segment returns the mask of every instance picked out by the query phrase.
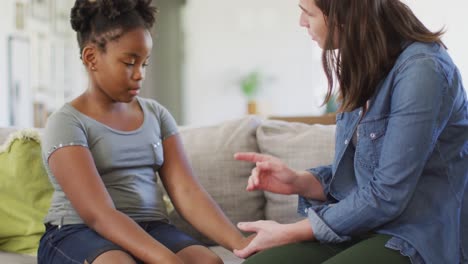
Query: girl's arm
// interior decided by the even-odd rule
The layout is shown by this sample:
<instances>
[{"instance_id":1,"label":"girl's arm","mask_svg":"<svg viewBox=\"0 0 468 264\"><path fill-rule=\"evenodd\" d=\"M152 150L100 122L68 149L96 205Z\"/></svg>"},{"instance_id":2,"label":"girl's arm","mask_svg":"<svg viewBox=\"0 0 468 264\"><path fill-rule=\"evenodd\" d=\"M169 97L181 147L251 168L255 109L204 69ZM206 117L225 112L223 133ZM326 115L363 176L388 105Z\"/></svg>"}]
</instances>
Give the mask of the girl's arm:
<instances>
[{"instance_id":1,"label":"girl's arm","mask_svg":"<svg viewBox=\"0 0 468 264\"><path fill-rule=\"evenodd\" d=\"M248 243L249 239L245 238L224 214L218 206L195 178L188 161L179 135L173 135L163 141L164 155L164 163L159 172L162 181L177 211L198 230L224 247L230 250L244 248Z\"/></svg>"},{"instance_id":2,"label":"girl's arm","mask_svg":"<svg viewBox=\"0 0 468 264\"><path fill-rule=\"evenodd\" d=\"M105 238L115 243L128 251L134 256L142 260L146 263L181 263L175 254L151 237L137 224L127 216L116 209L111 198L106 189L106 188L99 175L90 152L87 148L79 146L70 146L59 149L52 154L48 160L49 166L59 184L77 212L87 225Z\"/></svg>"}]
</instances>

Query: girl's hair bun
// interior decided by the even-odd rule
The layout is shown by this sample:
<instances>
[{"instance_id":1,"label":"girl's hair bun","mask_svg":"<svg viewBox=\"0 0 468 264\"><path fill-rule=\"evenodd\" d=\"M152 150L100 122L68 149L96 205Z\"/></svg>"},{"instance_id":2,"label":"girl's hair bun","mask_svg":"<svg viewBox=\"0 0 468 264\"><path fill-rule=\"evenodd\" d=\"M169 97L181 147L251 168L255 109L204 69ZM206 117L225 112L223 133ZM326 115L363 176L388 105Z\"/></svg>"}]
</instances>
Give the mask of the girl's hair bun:
<instances>
[{"instance_id":1,"label":"girl's hair bun","mask_svg":"<svg viewBox=\"0 0 468 264\"><path fill-rule=\"evenodd\" d=\"M158 11L156 7L151 6L152 0L136 0L137 3L135 8L138 12L146 24L147 28L151 28L155 22L155 14Z\"/></svg>"},{"instance_id":2,"label":"girl's hair bun","mask_svg":"<svg viewBox=\"0 0 468 264\"><path fill-rule=\"evenodd\" d=\"M92 18L98 14L111 21L125 14L134 10L138 12L147 27L151 28L155 21L155 14L157 11L156 7L151 6L152 0L76 0L74 6L71 10L71 24L73 29L77 32L82 32L90 30Z\"/></svg>"},{"instance_id":3,"label":"girl's hair bun","mask_svg":"<svg viewBox=\"0 0 468 264\"><path fill-rule=\"evenodd\" d=\"M98 0L99 4L100 12L103 16L110 20L113 20L121 15L131 11L134 9L137 4L138 0Z\"/></svg>"},{"instance_id":4,"label":"girl's hair bun","mask_svg":"<svg viewBox=\"0 0 468 264\"><path fill-rule=\"evenodd\" d=\"M76 0L71 12L71 23L72 27L77 33L77 38L81 53L86 43L91 42L96 43L103 50L105 50L106 43L116 39L129 30L140 27L147 29L151 28L155 21L155 14L158 10L151 5L152 0ZM111 35L106 33L112 32Z\"/></svg>"},{"instance_id":5,"label":"girl's hair bun","mask_svg":"<svg viewBox=\"0 0 468 264\"><path fill-rule=\"evenodd\" d=\"M94 17L98 11L98 5L97 1L81 0L76 0L75 4L71 10L71 23L72 29L77 32L81 32L89 30L92 17Z\"/></svg>"}]
</instances>

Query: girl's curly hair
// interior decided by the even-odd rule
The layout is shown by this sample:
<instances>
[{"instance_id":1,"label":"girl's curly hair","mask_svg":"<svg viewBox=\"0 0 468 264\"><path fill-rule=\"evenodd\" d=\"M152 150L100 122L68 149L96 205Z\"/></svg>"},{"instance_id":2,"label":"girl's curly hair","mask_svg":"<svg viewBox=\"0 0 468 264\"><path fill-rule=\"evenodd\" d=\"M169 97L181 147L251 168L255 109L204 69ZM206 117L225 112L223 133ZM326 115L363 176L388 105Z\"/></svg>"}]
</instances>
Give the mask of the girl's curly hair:
<instances>
[{"instance_id":1,"label":"girl's curly hair","mask_svg":"<svg viewBox=\"0 0 468 264\"><path fill-rule=\"evenodd\" d=\"M151 5L152 0L76 0L71 12L71 26L77 33L77 38L81 54L84 47L89 43L95 43L104 52L108 41L112 41L118 39L125 33L133 29L142 27L148 29L152 27L155 21L155 16L157 9Z\"/></svg>"}]
</instances>

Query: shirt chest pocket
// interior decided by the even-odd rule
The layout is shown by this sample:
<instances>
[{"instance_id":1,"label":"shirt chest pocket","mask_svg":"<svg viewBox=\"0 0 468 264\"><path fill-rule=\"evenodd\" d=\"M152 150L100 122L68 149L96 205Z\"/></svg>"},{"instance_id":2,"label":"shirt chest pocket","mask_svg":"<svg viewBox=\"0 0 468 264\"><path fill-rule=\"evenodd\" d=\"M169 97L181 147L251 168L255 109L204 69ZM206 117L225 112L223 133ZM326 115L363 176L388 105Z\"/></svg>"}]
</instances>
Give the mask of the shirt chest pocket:
<instances>
[{"instance_id":1,"label":"shirt chest pocket","mask_svg":"<svg viewBox=\"0 0 468 264\"><path fill-rule=\"evenodd\" d=\"M357 162L357 164L366 168L373 169L378 167L383 145L385 133L387 128L388 119L383 119L375 121L364 122L358 126L357 135L357 142L355 158Z\"/></svg>"},{"instance_id":2,"label":"shirt chest pocket","mask_svg":"<svg viewBox=\"0 0 468 264\"><path fill-rule=\"evenodd\" d=\"M162 165L164 162L164 153L162 143L162 141L157 141L151 145L152 151L154 158L155 169L159 169Z\"/></svg>"}]
</instances>

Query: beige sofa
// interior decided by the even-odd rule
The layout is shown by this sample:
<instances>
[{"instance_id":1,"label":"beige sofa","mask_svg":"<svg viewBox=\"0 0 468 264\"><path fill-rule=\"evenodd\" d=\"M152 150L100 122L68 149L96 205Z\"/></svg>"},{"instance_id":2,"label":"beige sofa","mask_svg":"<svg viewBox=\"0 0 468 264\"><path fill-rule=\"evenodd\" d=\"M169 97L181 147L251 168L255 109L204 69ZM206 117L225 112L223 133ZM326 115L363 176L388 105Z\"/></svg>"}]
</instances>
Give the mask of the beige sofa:
<instances>
[{"instance_id":1,"label":"beige sofa","mask_svg":"<svg viewBox=\"0 0 468 264\"><path fill-rule=\"evenodd\" d=\"M180 127L181 135L188 155L195 173L201 183L223 210L233 223L241 221L254 221L264 219L269 219L284 223L292 222L301 219L296 212L297 196L284 196L261 191L249 192L245 191L246 182L254 164L233 160L233 153L241 151L249 151L265 153L279 157L292 167L298 169L303 169L331 163L334 151L334 125L310 125L302 123L268 120L255 116L249 116L236 120L226 121L216 125L201 127ZM173 223L197 238L210 245L211 249L221 256L225 263L230 264L242 263L241 259L236 258L232 253L216 245L193 229L173 211L170 211L170 218ZM35 257L15 254L0 251L0 263L36 263ZM14 129L9 128L0 128L0 145Z\"/></svg>"}]
</instances>

